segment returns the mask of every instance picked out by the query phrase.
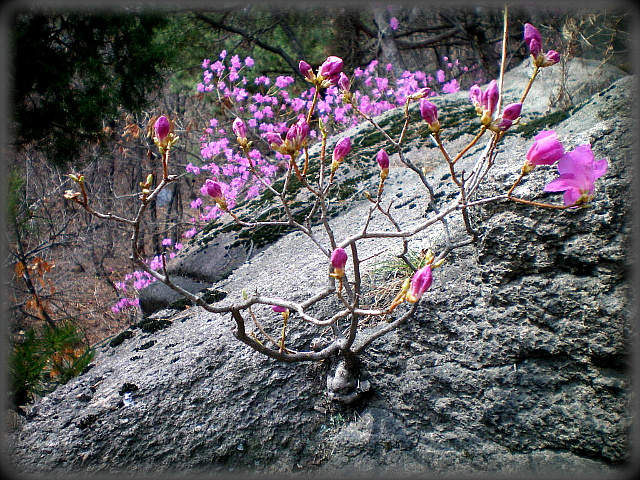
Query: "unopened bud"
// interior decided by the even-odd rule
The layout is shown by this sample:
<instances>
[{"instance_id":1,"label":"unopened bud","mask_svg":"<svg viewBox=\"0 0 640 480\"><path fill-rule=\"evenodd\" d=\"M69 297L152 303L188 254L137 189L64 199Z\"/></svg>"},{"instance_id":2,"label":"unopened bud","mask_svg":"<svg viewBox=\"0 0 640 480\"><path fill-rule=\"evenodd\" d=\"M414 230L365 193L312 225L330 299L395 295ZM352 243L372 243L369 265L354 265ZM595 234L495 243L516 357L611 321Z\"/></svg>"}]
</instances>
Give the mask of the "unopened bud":
<instances>
[{"instance_id":1,"label":"unopened bud","mask_svg":"<svg viewBox=\"0 0 640 480\"><path fill-rule=\"evenodd\" d=\"M433 280L431 266L427 265L417 271L416 271L411 280L410 287L406 294L406 300L411 303L416 303L421 298L425 291L429 289L432 284Z\"/></svg>"},{"instance_id":2,"label":"unopened bud","mask_svg":"<svg viewBox=\"0 0 640 480\"><path fill-rule=\"evenodd\" d=\"M226 200L222 191L222 187L218 182L208 179L205 182L204 188L207 194L212 197L221 210L227 210L227 205Z\"/></svg>"},{"instance_id":3,"label":"unopened bud","mask_svg":"<svg viewBox=\"0 0 640 480\"><path fill-rule=\"evenodd\" d=\"M340 278L344 277L344 271L345 267L348 257L346 251L342 248L335 248L332 253L330 260L334 271L332 275L335 278Z\"/></svg>"},{"instance_id":4,"label":"unopened bud","mask_svg":"<svg viewBox=\"0 0 640 480\"><path fill-rule=\"evenodd\" d=\"M345 92L348 92L350 88L350 84L349 79L344 72L340 72L338 79L338 84L341 89Z\"/></svg>"},{"instance_id":5,"label":"unopened bud","mask_svg":"<svg viewBox=\"0 0 640 480\"><path fill-rule=\"evenodd\" d=\"M490 117L492 117L494 113L498 103L499 97L499 93L498 86L496 80L492 80L487 86L483 94L482 99L482 103L485 113Z\"/></svg>"},{"instance_id":6,"label":"unopened bud","mask_svg":"<svg viewBox=\"0 0 640 480\"><path fill-rule=\"evenodd\" d=\"M299 63L299 69L302 75L308 80L312 80L316 77L313 73L312 68L307 62L301 60Z\"/></svg>"},{"instance_id":7,"label":"unopened bud","mask_svg":"<svg viewBox=\"0 0 640 480\"><path fill-rule=\"evenodd\" d=\"M285 321L288 320L289 316L290 316L290 312L288 308L279 306L277 305L272 305L272 310L277 313L281 313L282 316Z\"/></svg>"},{"instance_id":8,"label":"unopened bud","mask_svg":"<svg viewBox=\"0 0 640 480\"><path fill-rule=\"evenodd\" d=\"M81 193L79 192L74 191L70 190L66 190L63 196L67 199L70 200L77 200L81 195Z\"/></svg>"},{"instance_id":9,"label":"unopened bud","mask_svg":"<svg viewBox=\"0 0 640 480\"><path fill-rule=\"evenodd\" d=\"M245 138L246 140L247 134L247 129L245 124L243 120L238 117L236 117L232 124L232 129L236 136L236 137L241 138Z\"/></svg>"},{"instance_id":10,"label":"unopened bud","mask_svg":"<svg viewBox=\"0 0 640 480\"><path fill-rule=\"evenodd\" d=\"M377 162L381 170L380 176L383 181L388 177L389 169L390 164L388 155L385 149L381 149L378 153L376 157Z\"/></svg>"},{"instance_id":11,"label":"unopened bud","mask_svg":"<svg viewBox=\"0 0 640 480\"><path fill-rule=\"evenodd\" d=\"M338 164L342 162L351 149L351 141L350 137L343 137L336 143L333 152L333 162Z\"/></svg>"},{"instance_id":12,"label":"unopened bud","mask_svg":"<svg viewBox=\"0 0 640 480\"><path fill-rule=\"evenodd\" d=\"M416 92L407 97L411 100L417 100L425 97L429 94L431 89L427 87L422 88Z\"/></svg>"},{"instance_id":13,"label":"unopened bud","mask_svg":"<svg viewBox=\"0 0 640 480\"><path fill-rule=\"evenodd\" d=\"M542 40L539 32L536 27L529 23L526 23L524 27L524 40L527 45L529 49L530 53L534 58L538 56L541 51Z\"/></svg>"},{"instance_id":14,"label":"unopened bud","mask_svg":"<svg viewBox=\"0 0 640 480\"><path fill-rule=\"evenodd\" d=\"M309 130L309 126L304 119L300 119L298 122L292 125L287 132L285 139L287 143L286 147L290 148L288 154L294 154L304 146Z\"/></svg>"},{"instance_id":15,"label":"unopened bud","mask_svg":"<svg viewBox=\"0 0 640 480\"><path fill-rule=\"evenodd\" d=\"M542 61L540 65L542 67L546 67L551 66L559 62L560 60L560 55L557 51L551 50L549 50L544 56Z\"/></svg>"},{"instance_id":16,"label":"unopened bud","mask_svg":"<svg viewBox=\"0 0 640 480\"><path fill-rule=\"evenodd\" d=\"M502 117L509 120L514 121L520 116L522 107L522 103L513 103L506 106L503 111Z\"/></svg>"},{"instance_id":17,"label":"unopened bud","mask_svg":"<svg viewBox=\"0 0 640 480\"><path fill-rule=\"evenodd\" d=\"M438 120L438 111L436 105L429 101L424 98L420 100L420 110L422 118L427 122L429 126L432 131L437 132L440 128L440 124Z\"/></svg>"},{"instance_id":18,"label":"unopened bud","mask_svg":"<svg viewBox=\"0 0 640 480\"><path fill-rule=\"evenodd\" d=\"M502 116L500 120L497 125L497 129L501 131L506 131L511 127L513 123L520 115L522 107L522 103L513 103L506 106L503 111Z\"/></svg>"},{"instance_id":19,"label":"unopened bud","mask_svg":"<svg viewBox=\"0 0 640 480\"><path fill-rule=\"evenodd\" d=\"M469 96L471 101L475 107L478 114L482 114L482 89L477 85L475 85L470 88L469 92Z\"/></svg>"},{"instance_id":20,"label":"unopened bud","mask_svg":"<svg viewBox=\"0 0 640 480\"><path fill-rule=\"evenodd\" d=\"M318 70L318 74L324 78L328 78L334 75L338 75L342 69L343 65L343 61L340 57L334 56L329 56L323 63Z\"/></svg>"},{"instance_id":21,"label":"unopened bud","mask_svg":"<svg viewBox=\"0 0 640 480\"><path fill-rule=\"evenodd\" d=\"M170 123L166 116L162 115L156 121L154 125L155 135L160 144L164 144L168 135L170 131Z\"/></svg>"}]
</instances>

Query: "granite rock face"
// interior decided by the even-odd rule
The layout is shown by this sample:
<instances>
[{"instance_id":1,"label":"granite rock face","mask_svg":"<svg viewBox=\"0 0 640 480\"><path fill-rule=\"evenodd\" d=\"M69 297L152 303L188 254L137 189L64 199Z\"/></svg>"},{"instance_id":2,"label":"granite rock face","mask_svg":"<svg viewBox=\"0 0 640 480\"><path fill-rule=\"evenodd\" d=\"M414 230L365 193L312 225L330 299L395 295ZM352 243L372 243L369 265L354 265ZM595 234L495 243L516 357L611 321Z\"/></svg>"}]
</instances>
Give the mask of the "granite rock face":
<instances>
[{"instance_id":1,"label":"granite rock face","mask_svg":"<svg viewBox=\"0 0 640 480\"><path fill-rule=\"evenodd\" d=\"M472 219L480 238L477 244L456 250L434 274L434 286L426 293L415 316L401 328L375 341L360 357L359 379L372 385L365 398L346 406L327 400L326 379L333 362L285 365L261 356L234 340L231 319L194 308L178 313L164 310L155 315L169 321L152 333L139 332L115 347L105 346L96 354L95 367L38 401L7 439L8 464L18 473L115 473L176 474L247 472L271 474L448 474L481 473L511 475L620 475L631 462L631 428L633 424L630 360L633 323L631 232L636 124L634 114L636 77L625 77L569 112L569 117L553 125L567 149L590 142L597 158L609 158L609 172L597 182L597 196L592 208L560 212L507 202L488 204L474 211ZM301 233L284 235L212 286L230 293L224 302L240 298L242 289L300 299L322 287L324 259L308 247ZM387 190L399 219L408 225L425 215L425 202L414 176L402 168L392 168ZM531 139L515 133L506 137L497 167L483 189L483 196L504 191L516 178ZM429 166L427 175L439 196L451 191L446 167L438 162L437 151L416 138L413 155ZM542 193L542 187L555 176L555 170L541 168L518 188L520 197L559 202L562 195ZM359 201L331 221L338 236L353 230L369 206ZM362 258L381 253L390 245L363 245ZM416 247L437 244L438 238L426 235L416 240Z\"/></svg>"}]
</instances>

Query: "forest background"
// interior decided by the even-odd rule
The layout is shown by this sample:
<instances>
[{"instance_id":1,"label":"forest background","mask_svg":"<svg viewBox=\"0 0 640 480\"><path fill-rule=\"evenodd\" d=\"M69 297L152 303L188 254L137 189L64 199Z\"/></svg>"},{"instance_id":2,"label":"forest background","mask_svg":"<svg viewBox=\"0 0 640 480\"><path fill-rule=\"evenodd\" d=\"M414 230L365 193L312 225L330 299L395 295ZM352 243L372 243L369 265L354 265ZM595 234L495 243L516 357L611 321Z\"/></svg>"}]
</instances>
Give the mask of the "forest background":
<instances>
[{"instance_id":1,"label":"forest background","mask_svg":"<svg viewBox=\"0 0 640 480\"><path fill-rule=\"evenodd\" d=\"M249 94L260 93L266 86L259 78L292 77L291 93L308 90L297 64L302 59L316 68L330 55L342 57L346 74L365 70L395 87L406 71L430 75L433 89L443 93L487 82L498 75L503 25L502 5L409 3L400 4L309 2L303 8L282 3L215 2L212 6L122 6L100 11L96 8L43 8L23 2L3 10L7 107L3 144L5 174L2 194L4 214L3 279L12 403L19 406L79 373L91 360L92 346L109 339L141 318L137 308L114 308L122 296L121 283L135 269L128 259L129 233L115 224L100 222L62 197L71 184L70 171L84 175L100 210L127 216L137 205L137 191L149 172L157 175L162 169L150 135L152 123L161 113L169 117L180 140L173 151L171 170L182 177L152 204L141 231L139 248L150 258L188 242L185 232L199 231L208 223L196 201L207 174L203 170L202 139L214 118L229 131L235 99L202 90L204 60L253 59L253 67L245 72ZM529 55L521 40L524 23L536 24L545 39L545 47L562 53L562 67L573 57L598 59L631 73L628 48L635 11L629 4L607 3L606 11L589 4L558 6L516 3L509 6L508 69L518 65ZM559 92L555 109L571 105L570 92ZM371 85L355 83L354 89L371 90Z\"/></svg>"}]
</instances>

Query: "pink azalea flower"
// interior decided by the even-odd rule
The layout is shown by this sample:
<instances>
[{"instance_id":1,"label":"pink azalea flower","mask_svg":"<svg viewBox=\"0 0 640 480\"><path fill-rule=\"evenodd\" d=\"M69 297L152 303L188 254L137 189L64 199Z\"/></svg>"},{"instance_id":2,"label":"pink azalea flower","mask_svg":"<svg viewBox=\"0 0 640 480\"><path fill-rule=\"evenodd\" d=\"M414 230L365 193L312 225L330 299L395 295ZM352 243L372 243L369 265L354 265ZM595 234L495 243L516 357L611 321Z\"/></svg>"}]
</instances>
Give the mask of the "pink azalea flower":
<instances>
[{"instance_id":1,"label":"pink azalea flower","mask_svg":"<svg viewBox=\"0 0 640 480\"><path fill-rule=\"evenodd\" d=\"M294 79L290 76L278 76L276 80L276 86L279 88L285 88L290 84L294 82Z\"/></svg>"},{"instance_id":2,"label":"pink azalea flower","mask_svg":"<svg viewBox=\"0 0 640 480\"><path fill-rule=\"evenodd\" d=\"M544 191L551 192L557 192L564 191L564 204L568 206L586 204L594 198L595 186L595 181L606 173L608 165L607 159L603 159L595 161L593 153L589 144L577 146L573 151L564 154L558 162L558 167L559 177L549 183L545 186Z\"/></svg>"},{"instance_id":3,"label":"pink azalea flower","mask_svg":"<svg viewBox=\"0 0 640 480\"><path fill-rule=\"evenodd\" d=\"M192 238L197 232L196 228L191 228L183 233L182 236L184 238Z\"/></svg>"},{"instance_id":4,"label":"pink azalea flower","mask_svg":"<svg viewBox=\"0 0 640 480\"><path fill-rule=\"evenodd\" d=\"M231 64L233 69L237 69L241 68L242 65L238 55L234 55L231 59Z\"/></svg>"},{"instance_id":5,"label":"pink azalea flower","mask_svg":"<svg viewBox=\"0 0 640 480\"><path fill-rule=\"evenodd\" d=\"M529 165L552 165L564 155L564 148L558 139L555 131L550 130L538 133L533 144L526 153L526 160Z\"/></svg>"},{"instance_id":6,"label":"pink azalea flower","mask_svg":"<svg viewBox=\"0 0 640 480\"><path fill-rule=\"evenodd\" d=\"M453 78L453 79L443 85L442 89L443 93L449 94L458 92L460 90L460 86L457 80L458 79Z\"/></svg>"}]
</instances>

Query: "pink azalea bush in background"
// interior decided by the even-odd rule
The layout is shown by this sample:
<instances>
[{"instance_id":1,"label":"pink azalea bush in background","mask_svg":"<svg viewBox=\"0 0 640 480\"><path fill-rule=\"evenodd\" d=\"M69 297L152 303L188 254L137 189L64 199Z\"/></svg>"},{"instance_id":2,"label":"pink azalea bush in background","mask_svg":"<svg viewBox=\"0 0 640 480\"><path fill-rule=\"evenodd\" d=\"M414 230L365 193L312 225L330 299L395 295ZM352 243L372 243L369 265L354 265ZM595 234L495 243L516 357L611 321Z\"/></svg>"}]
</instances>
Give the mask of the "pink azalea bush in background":
<instances>
[{"instance_id":1,"label":"pink azalea bush in background","mask_svg":"<svg viewBox=\"0 0 640 480\"><path fill-rule=\"evenodd\" d=\"M203 79L197 86L197 91L230 100L235 114L244 120L247 135L256 138L269 134L284 135L293 121L292 114L301 118L312 102L316 89L312 87L295 96L292 91L296 81L290 76L278 76L275 80L262 76L250 80L249 71L254 64L250 56L242 60L235 54L229 61L227 51L222 51L215 63L207 59L203 61ZM456 76L468 71L468 67L461 67L458 61L450 62L448 57L443 57L449 73L450 80L446 80L447 75L442 69L436 72L435 78L420 71L404 71L399 79L393 78L391 64L383 67L375 60L364 68L357 68L354 72L354 81L359 87L353 93L356 103L362 112L370 116L375 116L404 104L407 97L426 87L430 87L430 95L454 93L460 89ZM196 175L205 174L221 183L230 209L234 207L238 201L251 199L257 196L264 187L250 172L249 161L234 150L234 134L213 117L201 138L201 155L204 161L202 165L187 164L187 172ZM316 110L331 135L361 123L362 119L353 112L350 106L341 102L343 88L334 81L318 104ZM277 171L279 164L285 163L285 155L276 151L275 162L269 161L263 156L266 144L258 141L248 155L268 183ZM194 223L211 221L222 213L217 206L208 204L201 199L195 199L190 206L197 212L192 219ZM252 84L260 90L256 93L250 93L248 87ZM312 138L317 138L318 133L313 129L307 134ZM312 75L310 68L304 69L303 62L301 72ZM327 70L334 65L329 62Z\"/></svg>"},{"instance_id":2,"label":"pink azalea bush in background","mask_svg":"<svg viewBox=\"0 0 640 480\"><path fill-rule=\"evenodd\" d=\"M111 308L112 312L118 313L128 308L135 308L139 307L139 303L138 292L157 280L142 270L137 270L125 275L122 281L115 282L115 286L122 296ZM170 238L166 238L162 240L162 245L173 250L169 252L168 257L173 259L178 251L184 247L181 243L174 244ZM147 261L148 265L154 270L158 270L162 268L162 257L158 255Z\"/></svg>"}]
</instances>

